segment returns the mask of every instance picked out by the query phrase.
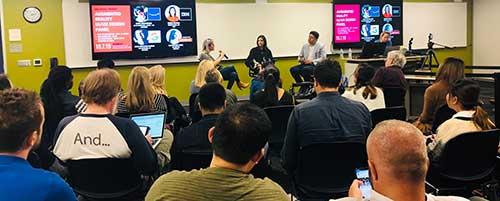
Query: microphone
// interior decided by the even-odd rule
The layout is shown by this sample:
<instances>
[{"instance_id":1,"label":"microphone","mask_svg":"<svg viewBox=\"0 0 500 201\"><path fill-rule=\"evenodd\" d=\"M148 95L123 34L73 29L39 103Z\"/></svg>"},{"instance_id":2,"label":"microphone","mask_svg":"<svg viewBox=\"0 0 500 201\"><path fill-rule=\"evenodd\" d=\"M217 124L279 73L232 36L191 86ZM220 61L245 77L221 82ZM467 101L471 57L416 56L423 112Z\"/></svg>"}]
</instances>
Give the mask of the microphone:
<instances>
[{"instance_id":1,"label":"microphone","mask_svg":"<svg viewBox=\"0 0 500 201\"><path fill-rule=\"evenodd\" d=\"M224 54L224 58L227 59L229 59L227 55L228 54ZM219 51L219 53L222 53L222 51Z\"/></svg>"},{"instance_id":2,"label":"microphone","mask_svg":"<svg viewBox=\"0 0 500 201\"><path fill-rule=\"evenodd\" d=\"M409 51L413 50L412 49L413 42L414 38L412 37L409 42Z\"/></svg>"}]
</instances>

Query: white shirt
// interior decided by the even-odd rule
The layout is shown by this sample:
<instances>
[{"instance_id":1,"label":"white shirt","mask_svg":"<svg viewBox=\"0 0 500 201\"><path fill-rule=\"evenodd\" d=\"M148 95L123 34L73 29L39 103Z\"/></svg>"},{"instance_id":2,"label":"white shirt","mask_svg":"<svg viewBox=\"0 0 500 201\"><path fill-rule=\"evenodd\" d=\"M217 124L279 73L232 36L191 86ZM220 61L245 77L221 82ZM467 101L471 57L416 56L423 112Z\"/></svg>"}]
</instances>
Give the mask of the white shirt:
<instances>
[{"instance_id":1,"label":"white shirt","mask_svg":"<svg viewBox=\"0 0 500 201\"><path fill-rule=\"evenodd\" d=\"M335 201L393 201L393 200L373 190L372 189L371 198L369 199L359 199L351 197L342 198ZM464 198L453 196L435 196L430 194L426 194L426 201L467 201L469 200Z\"/></svg>"},{"instance_id":2,"label":"white shirt","mask_svg":"<svg viewBox=\"0 0 500 201\"><path fill-rule=\"evenodd\" d=\"M342 96L350 99L356 101L358 101L364 104L368 109L370 111L377 109L385 108L385 104L384 95L382 89L376 87L377 93L377 97L374 99L370 99L369 95L366 100L362 94L365 88L366 87L362 87L357 90L356 89L356 94L354 94L354 90L353 88L346 90Z\"/></svg>"}]
</instances>

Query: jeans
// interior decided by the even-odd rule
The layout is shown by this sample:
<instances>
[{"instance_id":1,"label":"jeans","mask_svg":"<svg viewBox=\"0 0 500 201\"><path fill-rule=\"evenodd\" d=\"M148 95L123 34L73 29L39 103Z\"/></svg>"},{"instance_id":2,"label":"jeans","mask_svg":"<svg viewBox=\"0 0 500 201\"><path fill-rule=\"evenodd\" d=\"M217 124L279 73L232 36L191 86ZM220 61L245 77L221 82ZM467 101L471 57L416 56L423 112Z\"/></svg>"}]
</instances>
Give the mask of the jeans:
<instances>
[{"instance_id":1,"label":"jeans","mask_svg":"<svg viewBox=\"0 0 500 201\"><path fill-rule=\"evenodd\" d=\"M308 64L301 64L296 66L295 66L290 69L290 72L296 83L300 83L304 81L312 82L312 77L315 67L314 65ZM303 81L302 79L303 77Z\"/></svg>"},{"instance_id":2,"label":"jeans","mask_svg":"<svg viewBox=\"0 0 500 201\"><path fill-rule=\"evenodd\" d=\"M236 71L235 67L233 65L229 65L231 66L221 67L219 70L224 80L228 81L227 88L227 89L231 89L234 84L235 80L237 82L241 81L240 80Z\"/></svg>"},{"instance_id":3,"label":"jeans","mask_svg":"<svg viewBox=\"0 0 500 201\"><path fill-rule=\"evenodd\" d=\"M250 93L249 98L251 103L252 102L254 98L254 94L260 90L264 89L264 84L265 84L263 79L259 78L253 78L251 81L250 89Z\"/></svg>"}]
</instances>

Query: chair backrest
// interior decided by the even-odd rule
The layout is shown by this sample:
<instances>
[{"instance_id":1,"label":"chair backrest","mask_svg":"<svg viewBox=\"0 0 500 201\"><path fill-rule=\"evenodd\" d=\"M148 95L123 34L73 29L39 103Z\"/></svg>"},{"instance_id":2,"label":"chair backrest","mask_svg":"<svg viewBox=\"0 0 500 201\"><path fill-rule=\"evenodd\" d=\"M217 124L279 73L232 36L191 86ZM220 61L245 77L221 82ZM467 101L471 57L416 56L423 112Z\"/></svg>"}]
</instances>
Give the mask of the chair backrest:
<instances>
[{"instance_id":1,"label":"chair backrest","mask_svg":"<svg viewBox=\"0 0 500 201\"><path fill-rule=\"evenodd\" d=\"M271 121L272 123L272 130L273 128L272 135L270 136L269 143L272 144L283 144L286 132L288 122L290 115L295 107L292 105L283 105L281 106L275 106L264 108L264 110Z\"/></svg>"},{"instance_id":2,"label":"chair backrest","mask_svg":"<svg viewBox=\"0 0 500 201\"><path fill-rule=\"evenodd\" d=\"M371 113L372 123L373 128L379 123L386 120L394 119L404 121L406 121L406 117L407 113L405 108L403 106L399 106L397 107L393 107L377 109L370 112Z\"/></svg>"},{"instance_id":3,"label":"chair backrest","mask_svg":"<svg viewBox=\"0 0 500 201\"><path fill-rule=\"evenodd\" d=\"M497 129L485 131L473 132L462 134L452 139L446 143L444 147L438 163L439 165L439 170L441 175L449 178L461 181L472 181L481 179L487 176L495 169L497 152L499 143L499 138L500 130Z\"/></svg>"},{"instance_id":4,"label":"chair backrest","mask_svg":"<svg viewBox=\"0 0 500 201\"><path fill-rule=\"evenodd\" d=\"M387 107L404 106L405 100L406 90L399 87L384 87L383 90L384 94L384 98L386 106Z\"/></svg>"},{"instance_id":5,"label":"chair backrest","mask_svg":"<svg viewBox=\"0 0 500 201\"><path fill-rule=\"evenodd\" d=\"M447 120L452 118L453 115L456 114L456 111L455 111L450 108L449 108L447 104L443 105L436 111L436 112L433 119L432 129L433 133L436 133L438 127Z\"/></svg>"},{"instance_id":6,"label":"chair backrest","mask_svg":"<svg viewBox=\"0 0 500 201\"><path fill-rule=\"evenodd\" d=\"M293 178L294 182L299 198L330 198L335 197L340 193L344 193L348 191L350 185L355 177L355 168L367 167L367 157L365 144L361 142L338 142L336 143L313 144L299 149L297 168Z\"/></svg>"},{"instance_id":7,"label":"chair backrest","mask_svg":"<svg viewBox=\"0 0 500 201\"><path fill-rule=\"evenodd\" d=\"M175 169L180 170L184 170L189 171L194 169L198 169L205 168L209 167L212 157L212 150L182 150L179 154L178 158L177 167L175 167Z\"/></svg>"}]
</instances>

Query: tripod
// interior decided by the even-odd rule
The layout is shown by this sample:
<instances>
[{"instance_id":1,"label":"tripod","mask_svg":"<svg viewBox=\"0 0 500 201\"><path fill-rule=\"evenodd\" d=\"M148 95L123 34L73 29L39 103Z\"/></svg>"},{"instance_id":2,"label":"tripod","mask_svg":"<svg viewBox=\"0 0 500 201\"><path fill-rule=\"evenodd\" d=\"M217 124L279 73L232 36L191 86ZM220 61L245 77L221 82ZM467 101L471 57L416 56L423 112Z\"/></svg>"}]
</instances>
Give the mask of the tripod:
<instances>
[{"instance_id":1,"label":"tripod","mask_svg":"<svg viewBox=\"0 0 500 201\"><path fill-rule=\"evenodd\" d=\"M432 41L433 37L433 35L431 34L429 34L428 39L428 48L426 52L426 56L422 64L421 65L421 69L423 69L427 66L429 70L433 67L439 67L439 62L437 58L436 53L433 47L435 45L448 49L453 49L453 47L450 47L442 44L436 43Z\"/></svg>"}]
</instances>

